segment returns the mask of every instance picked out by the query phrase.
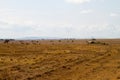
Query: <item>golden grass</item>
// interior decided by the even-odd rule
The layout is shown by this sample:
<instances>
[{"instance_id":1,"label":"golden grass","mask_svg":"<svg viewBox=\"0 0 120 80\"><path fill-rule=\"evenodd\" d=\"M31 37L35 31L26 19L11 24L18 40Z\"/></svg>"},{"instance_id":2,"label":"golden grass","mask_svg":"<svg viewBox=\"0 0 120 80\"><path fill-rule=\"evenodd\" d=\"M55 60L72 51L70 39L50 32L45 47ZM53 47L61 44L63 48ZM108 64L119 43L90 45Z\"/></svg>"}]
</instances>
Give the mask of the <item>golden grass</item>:
<instances>
[{"instance_id":1,"label":"golden grass","mask_svg":"<svg viewBox=\"0 0 120 80\"><path fill-rule=\"evenodd\" d=\"M94 44L90 45L85 43L85 40L42 40L40 41L14 41L7 44L1 43L0 44L0 80L119 80L120 78L120 41L112 40L101 40L109 43L109 45Z\"/></svg>"}]
</instances>

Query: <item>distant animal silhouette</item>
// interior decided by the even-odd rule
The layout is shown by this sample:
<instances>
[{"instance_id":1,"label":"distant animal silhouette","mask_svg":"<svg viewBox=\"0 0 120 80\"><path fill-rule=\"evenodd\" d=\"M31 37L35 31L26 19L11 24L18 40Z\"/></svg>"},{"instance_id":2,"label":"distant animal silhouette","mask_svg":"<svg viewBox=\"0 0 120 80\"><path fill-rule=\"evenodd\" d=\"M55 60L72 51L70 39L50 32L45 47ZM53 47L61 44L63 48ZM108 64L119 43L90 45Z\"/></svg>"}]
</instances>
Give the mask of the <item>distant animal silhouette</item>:
<instances>
[{"instance_id":1,"label":"distant animal silhouette","mask_svg":"<svg viewBox=\"0 0 120 80\"><path fill-rule=\"evenodd\" d=\"M92 39L86 42L89 44L92 44L96 43L96 39Z\"/></svg>"},{"instance_id":2,"label":"distant animal silhouette","mask_svg":"<svg viewBox=\"0 0 120 80\"><path fill-rule=\"evenodd\" d=\"M11 41L7 39L5 40L4 41L5 44L10 42Z\"/></svg>"}]
</instances>

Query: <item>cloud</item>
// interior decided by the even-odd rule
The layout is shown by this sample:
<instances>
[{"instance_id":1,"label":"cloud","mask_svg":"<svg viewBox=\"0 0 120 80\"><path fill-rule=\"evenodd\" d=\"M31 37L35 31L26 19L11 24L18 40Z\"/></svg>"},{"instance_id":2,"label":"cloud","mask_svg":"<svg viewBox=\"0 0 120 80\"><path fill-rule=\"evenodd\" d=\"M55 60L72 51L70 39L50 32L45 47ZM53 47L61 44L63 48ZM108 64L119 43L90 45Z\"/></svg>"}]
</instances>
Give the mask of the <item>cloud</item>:
<instances>
[{"instance_id":1,"label":"cloud","mask_svg":"<svg viewBox=\"0 0 120 80\"><path fill-rule=\"evenodd\" d=\"M10 31L8 30L18 32L22 31L26 31L33 30L33 27L31 27L32 25L31 26L29 25L30 26L24 25L20 24L22 25L18 24L12 24L5 22L0 21L0 29L8 31Z\"/></svg>"},{"instance_id":2,"label":"cloud","mask_svg":"<svg viewBox=\"0 0 120 80\"><path fill-rule=\"evenodd\" d=\"M80 14L85 14L92 13L94 11L92 10L88 9L90 10L84 10L80 11Z\"/></svg>"},{"instance_id":3,"label":"cloud","mask_svg":"<svg viewBox=\"0 0 120 80\"><path fill-rule=\"evenodd\" d=\"M76 4L80 4L92 1L90 0L65 0L66 2Z\"/></svg>"},{"instance_id":4,"label":"cloud","mask_svg":"<svg viewBox=\"0 0 120 80\"><path fill-rule=\"evenodd\" d=\"M15 11L15 9L4 8L0 8L0 12L8 12Z\"/></svg>"},{"instance_id":5,"label":"cloud","mask_svg":"<svg viewBox=\"0 0 120 80\"><path fill-rule=\"evenodd\" d=\"M117 13L111 13L110 16L112 17L116 17L120 15Z\"/></svg>"},{"instance_id":6,"label":"cloud","mask_svg":"<svg viewBox=\"0 0 120 80\"><path fill-rule=\"evenodd\" d=\"M119 25L114 25L116 24L112 25L114 24L93 24L89 25L85 24L87 25L82 25L79 27L72 29L75 31L72 33L76 34L74 36L76 37L89 38L93 37L98 38L115 38L119 37L120 33L119 34L120 30Z\"/></svg>"},{"instance_id":7,"label":"cloud","mask_svg":"<svg viewBox=\"0 0 120 80\"><path fill-rule=\"evenodd\" d=\"M52 12L47 14L47 13L43 15L44 14L33 14L37 12L32 12L27 15L27 13L25 13L29 11L26 10L26 12L22 11L20 11L9 9L1 9L0 12L0 36L3 37L22 37L26 36L26 37L30 35L31 36L41 36L58 37L66 37L83 38L88 38L92 36L95 37L119 37L120 33L120 31L118 19L113 21L114 20L110 20L110 22L106 19L109 16L116 16L116 17L120 15L119 12L115 13L108 14L105 12L100 11L101 13L93 15L93 11L94 13L96 9L91 8L87 8L87 7L88 6L77 9L75 6L75 10L74 12L72 8L71 11L65 9L66 11L65 12L59 11L63 13L56 13L58 11ZM65 0L68 1L70 3L80 4L92 1L94 0ZM106 13L108 15L105 17L102 15L98 15L102 13ZM107 25L111 22L113 23L111 24L118 24L118 26L114 25ZM107 22L109 23L107 24L103 24ZM53 15L50 14L53 13ZM99 25L102 24L104 25ZM91 14L92 12L92 16ZM92 9L94 10L91 10ZM87 15L84 15L85 14Z\"/></svg>"},{"instance_id":8,"label":"cloud","mask_svg":"<svg viewBox=\"0 0 120 80\"><path fill-rule=\"evenodd\" d=\"M8 37L14 38L18 38L30 36L39 36L37 37L42 36L55 37L64 38L62 37L67 38L89 38L93 37L98 38L110 38L119 37L120 31L119 25L103 24L84 24L82 25L78 24L80 25L69 24L65 23L67 24L63 24L56 26L58 25L44 25L40 26L26 25L28 26L21 24L23 25L17 24L12 24L5 22L0 21L0 36L4 38L10 38Z\"/></svg>"}]
</instances>

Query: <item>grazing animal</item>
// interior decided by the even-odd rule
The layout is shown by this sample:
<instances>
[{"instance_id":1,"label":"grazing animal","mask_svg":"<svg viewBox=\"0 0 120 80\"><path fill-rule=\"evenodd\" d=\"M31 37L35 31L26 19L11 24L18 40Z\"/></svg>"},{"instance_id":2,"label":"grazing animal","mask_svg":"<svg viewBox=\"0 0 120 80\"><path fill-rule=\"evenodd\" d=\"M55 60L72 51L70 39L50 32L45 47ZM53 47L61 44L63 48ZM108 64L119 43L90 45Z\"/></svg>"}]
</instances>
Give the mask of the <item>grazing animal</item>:
<instances>
[{"instance_id":1,"label":"grazing animal","mask_svg":"<svg viewBox=\"0 0 120 80\"><path fill-rule=\"evenodd\" d=\"M92 41L87 41L88 44L94 44L96 42Z\"/></svg>"},{"instance_id":2,"label":"grazing animal","mask_svg":"<svg viewBox=\"0 0 120 80\"><path fill-rule=\"evenodd\" d=\"M98 44L105 45L109 45L107 43L96 41L96 39L92 39L88 41L86 41L88 45L89 44Z\"/></svg>"},{"instance_id":3,"label":"grazing animal","mask_svg":"<svg viewBox=\"0 0 120 80\"><path fill-rule=\"evenodd\" d=\"M92 39L86 42L89 44L95 44L96 43L96 39Z\"/></svg>"},{"instance_id":4,"label":"grazing animal","mask_svg":"<svg viewBox=\"0 0 120 80\"><path fill-rule=\"evenodd\" d=\"M7 39L3 41L5 42L3 43L9 43L11 41Z\"/></svg>"}]
</instances>

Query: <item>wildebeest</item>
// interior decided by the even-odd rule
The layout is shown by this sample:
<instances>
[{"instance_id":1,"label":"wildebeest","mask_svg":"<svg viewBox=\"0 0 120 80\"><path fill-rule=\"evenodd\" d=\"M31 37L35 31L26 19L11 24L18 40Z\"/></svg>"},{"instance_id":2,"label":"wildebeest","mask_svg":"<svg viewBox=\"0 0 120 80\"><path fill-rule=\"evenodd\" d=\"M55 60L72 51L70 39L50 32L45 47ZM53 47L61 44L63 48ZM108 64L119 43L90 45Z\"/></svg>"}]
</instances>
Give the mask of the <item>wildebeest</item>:
<instances>
[{"instance_id":1,"label":"wildebeest","mask_svg":"<svg viewBox=\"0 0 120 80\"><path fill-rule=\"evenodd\" d=\"M14 39L6 39L5 38L4 43L9 43L10 41L14 41Z\"/></svg>"},{"instance_id":2,"label":"wildebeest","mask_svg":"<svg viewBox=\"0 0 120 80\"><path fill-rule=\"evenodd\" d=\"M4 43L9 43L10 40L6 39L5 41L4 39Z\"/></svg>"}]
</instances>

